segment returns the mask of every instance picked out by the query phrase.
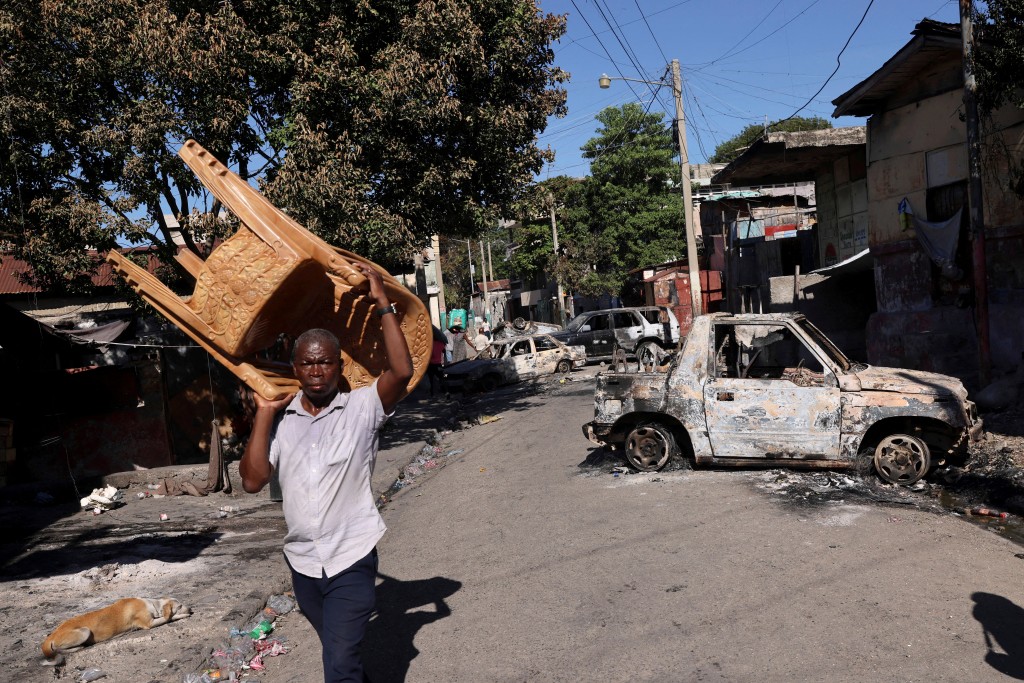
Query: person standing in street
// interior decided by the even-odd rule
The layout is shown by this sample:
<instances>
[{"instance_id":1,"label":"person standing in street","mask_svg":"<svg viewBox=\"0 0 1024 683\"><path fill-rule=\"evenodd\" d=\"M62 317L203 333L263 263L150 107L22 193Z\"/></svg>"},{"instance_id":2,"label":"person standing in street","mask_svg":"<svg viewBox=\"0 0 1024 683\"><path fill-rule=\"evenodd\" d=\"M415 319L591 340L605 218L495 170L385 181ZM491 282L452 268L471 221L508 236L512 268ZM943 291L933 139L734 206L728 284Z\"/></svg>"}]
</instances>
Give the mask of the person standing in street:
<instances>
[{"instance_id":1,"label":"person standing in street","mask_svg":"<svg viewBox=\"0 0 1024 683\"><path fill-rule=\"evenodd\" d=\"M444 358L445 365L452 363L457 337L456 329L454 326L444 330L445 341Z\"/></svg>"},{"instance_id":2,"label":"person standing in street","mask_svg":"<svg viewBox=\"0 0 1024 683\"><path fill-rule=\"evenodd\" d=\"M239 467L245 492L258 493L276 473L280 483L288 532L284 540L284 555L291 570L296 600L321 640L325 683L364 682L361 643L375 603L375 583L378 561L376 545L387 529L376 508L370 481L378 450L378 430L391 415L414 373L412 358L393 305L388 301L380 272L364 264L357 264L370 283L370 295L382 328L386 358L384 371L371 386L341 393L342 361L339 341L329 330L310 329L298 337L292 351L292 366L301 388L300 393L272 402L257 396L253 429Z\"/></svg>"}]
</instances>

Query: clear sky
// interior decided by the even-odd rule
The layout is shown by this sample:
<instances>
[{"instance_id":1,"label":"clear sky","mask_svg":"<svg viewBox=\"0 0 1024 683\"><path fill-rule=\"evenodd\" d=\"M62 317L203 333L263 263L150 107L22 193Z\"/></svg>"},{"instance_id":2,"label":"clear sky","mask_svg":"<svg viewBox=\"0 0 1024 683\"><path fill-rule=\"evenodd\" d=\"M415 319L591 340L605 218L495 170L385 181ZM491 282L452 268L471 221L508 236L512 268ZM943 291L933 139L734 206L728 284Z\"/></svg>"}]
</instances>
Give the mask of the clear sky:
<instances>
[{"instance_id":1,"label":"clear sky","mask_svg":"<svg viewBox=\"0 0 1024 683\"><path fill-rule=\"evenodd\" d=\"M556 151L555 163L546 165L538 179L564 174L577 177L589 174L589 163L581 157L579 147L594 135L598 125L594 117L603 108L633 102L650 103L652 112L663 112L668 123L675 117L670 75L665 71L672 58L681 61L690 163L704 162L718 144L736 134L746 125L785 118L807 104L798 115L827 117L837 127L864 124L864 119L852 117L833 119L831 101L874 72L910 40L914 25L924 18L959 24L957 0L539 0L543 13L568 14L566 35L554 46L555 64L572 75L566 87L568 114L562 119L552 117L538 142ZM667 82L652 103L652 85L614 80L608 90L598 88L600 74L659 82L666 75ZM863 16L864 20L840 58L839 69L818 96L814 96L837 67L837 57Z\"/></svg>"}]
</instances>

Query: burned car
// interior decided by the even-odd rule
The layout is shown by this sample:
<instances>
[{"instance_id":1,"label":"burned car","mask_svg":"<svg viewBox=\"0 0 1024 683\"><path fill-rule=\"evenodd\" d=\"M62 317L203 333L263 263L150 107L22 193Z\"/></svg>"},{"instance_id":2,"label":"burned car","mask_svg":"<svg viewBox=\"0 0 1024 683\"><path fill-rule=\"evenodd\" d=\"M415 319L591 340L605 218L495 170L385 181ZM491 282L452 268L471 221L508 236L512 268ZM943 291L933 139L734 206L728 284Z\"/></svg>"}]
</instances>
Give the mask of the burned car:
<instances>
[{"instance_id":1,"label":"burned car","mask_svg":"<svg viewBox=\"0 0 1024 683\"><path fill-rule=\"evenodd\" d=\"M595 395L595 419L583 426L584 435L596 443L622 450L629 463L639 470L658 470L679 453L690 455L696 464L745 466L770 464L814 468L852 467L868 459L883 481L905 485L919 481L934 466L964 463L969 442L981 437L982 423L960 380L948 376L912 370L877 367L853 362L801 314L718 314L698 316L682 350L664 372L600 373Z\"/></svg>"},{"instance_id":2,"label":"burned car","mask_svg":"<svg viewBox=\"0 0 1024 683\"><path fill-rule=\"evenodd\" d=\"M567 373L586 364L586 355L583 347L566 345L547 334L540 334L527 337L517 337L493 342L491 348L492 358L461 361L446 367L444 376L447 390L460 389L464 391L490 390L500 385L514 383L521 380L559 372Z\"/></svg>"}]
</instances>

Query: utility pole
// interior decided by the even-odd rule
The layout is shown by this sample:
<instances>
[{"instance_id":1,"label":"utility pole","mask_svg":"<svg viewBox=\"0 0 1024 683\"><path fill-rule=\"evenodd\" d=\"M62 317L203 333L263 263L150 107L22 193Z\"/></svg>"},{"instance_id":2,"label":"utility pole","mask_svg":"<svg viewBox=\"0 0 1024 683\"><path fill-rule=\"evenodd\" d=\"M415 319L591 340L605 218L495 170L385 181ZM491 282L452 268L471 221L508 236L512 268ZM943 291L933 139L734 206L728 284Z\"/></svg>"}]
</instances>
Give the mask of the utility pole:
<instances>
[{"instance_id":1,"label":"utility pole","mask_svg":"<svg viewBox=\"0 0 1024 683\"><path fill-rule=\"evenodd\" d=\"M481 267L483 287L483 313L484 321L490 325L489 305L487 296L488 290L486 264L484 250L484 243L481 239L480 243L481 263Z\"/></svg>"},{"instance_id":2,"label":"utility pole","mask_svg":"<svg viewBox=\"0 0 1024 683\"><path fill-rule=\"evenodd\" d=\"M556 260L558 258L559 250L559 243L556 219L554 195L549 192L546 197L546 202L549 208L553 242L553 248ZM564 306L564 296L560 277L556 276L557 293L559 324L565 327L566 321Z\"/></svg>"},{"instance_id":3,"label":"utility pole","mask_svg":"<svg viewBox=\"0 0 1024 683\"><path fill-rule=\"evenodd\" d=\"M473 273L474 269L472 257L471 244L471 240L467 238L467 260L470 283L469 292L468 290L469 302L467 308L466 330L469 330L472 322L468 319L473 313L472 304L473 298L473 294L475 287L475 281Z\"/></svg>"},{"instance_id":4,"label":"utility pole","mask_svg":"<svg viewBox=\"0 0 1024 683\"><path fill-rule=\"evenodd\" d=\"M973 247L972 257L975 299L975 316L977 328L979 363L979 383L984 388L991 381L991 356L985 237L984 229L981 166L981 150L977 101L977 86L974 71L974 46L972 14L972 0L959 0L963 52L964 100L966 115L966 134L968 161L968 180L969 220Z\"/></svg>"},{"instance_id":5,"label":"utility pole","mask_svg":"<svg viewBox=\"0 0 1024 683\"><path fill-rule=\"evenodd\" d=\"M687 246L687 256L691 301L692 317L695 318L702 313L702 298L696 238L693 222L692 193L687 145L685 117L682 100L682 89L679 60L673 59L671 64L673 80L673 87L680 152L681 177L683 193L685 231Z\"/></svg>"},{"instance_id":6,"label":"utility pole","mask_svg":"<svg viewBox=\"0 0 1024 683\"><path fill-rule=\"evenodd\" d=\"M487 246L487 252L488 272L492 283L495 282L493 267L492 254L491 247L491 243L488 239Z\"/></svg>"},{"instance_id":7,"label":"utility pole","mask_svg":"<svg viewBox=\"0 0 1024 683\"><path fill-rule=\"evenodd\" d=\"M431 238L431 245L434 255L435 274L438 290L438 299L439 317L441 320L441 327L447 330L447 311L444 288L439 239L439 236L435 234Z\"/></svg>"}]
</instances>

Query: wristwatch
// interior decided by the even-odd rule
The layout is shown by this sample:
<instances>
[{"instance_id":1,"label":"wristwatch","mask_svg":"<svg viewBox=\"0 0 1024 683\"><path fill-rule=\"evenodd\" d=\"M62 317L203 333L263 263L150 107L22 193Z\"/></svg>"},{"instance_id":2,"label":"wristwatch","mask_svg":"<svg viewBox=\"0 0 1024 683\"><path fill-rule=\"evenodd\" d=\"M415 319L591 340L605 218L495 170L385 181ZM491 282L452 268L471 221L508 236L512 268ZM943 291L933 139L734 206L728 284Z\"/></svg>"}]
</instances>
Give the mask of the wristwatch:
<instances>
[{"instance_id":1,"label":"wristwatch","mask_svg":"<svg viewBox=\"0 0 1024 683\"><path fill-rule=\"evenodd\" d=\"M397 309L394 303L392 303L384 307L376 309L375 312L378 317L382 317L388 314L397 314Z\"/></svg>"}]
</instances>

